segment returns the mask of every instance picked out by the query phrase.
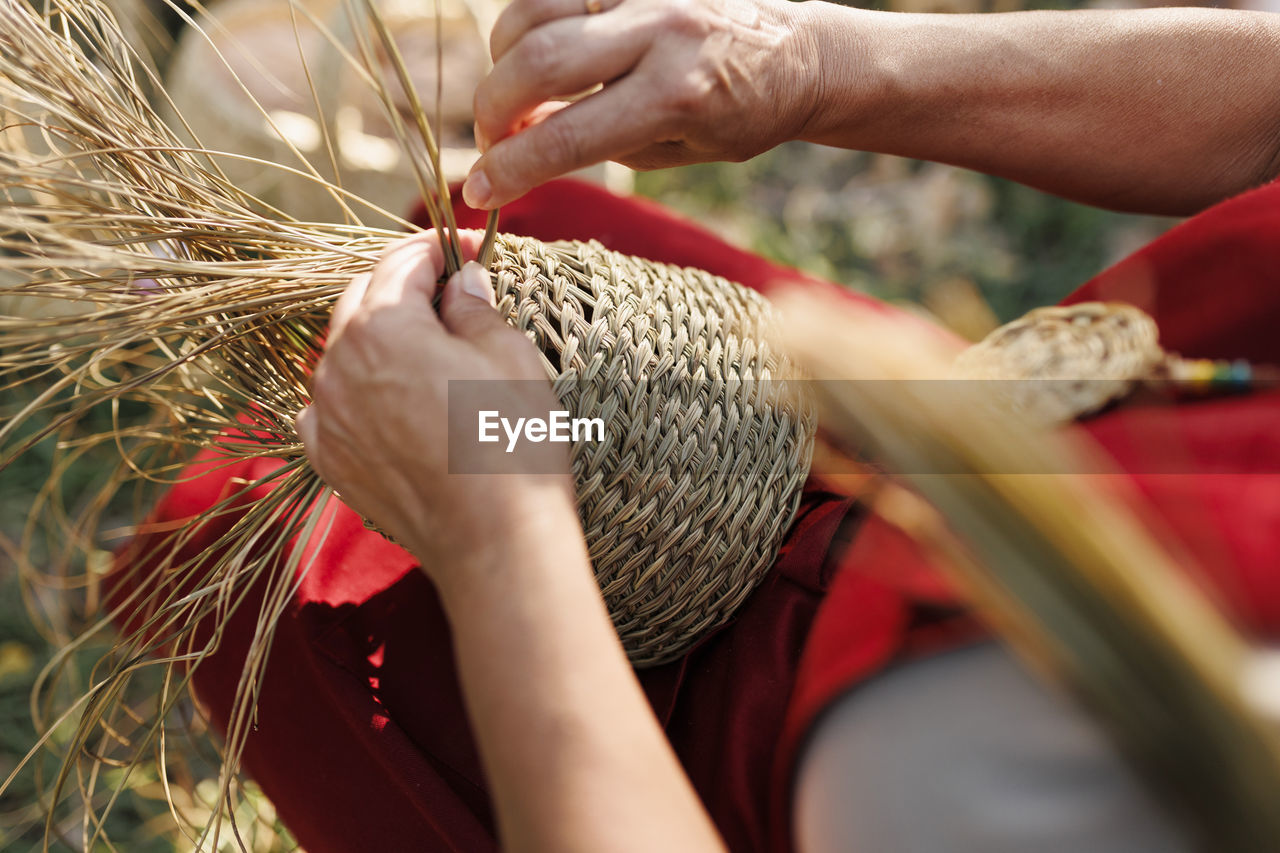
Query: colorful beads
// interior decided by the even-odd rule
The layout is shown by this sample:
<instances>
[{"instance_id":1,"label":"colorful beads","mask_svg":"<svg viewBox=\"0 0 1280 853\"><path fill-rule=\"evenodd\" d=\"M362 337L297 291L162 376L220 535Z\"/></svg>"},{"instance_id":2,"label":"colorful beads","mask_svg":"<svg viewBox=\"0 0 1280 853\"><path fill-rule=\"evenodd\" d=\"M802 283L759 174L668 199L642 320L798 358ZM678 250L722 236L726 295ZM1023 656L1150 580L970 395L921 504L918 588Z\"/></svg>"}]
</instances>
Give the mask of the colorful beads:
<instances>
[{"instance_id":1,"label":"colorful beads","mask_svg":"<svg viewBox=\"0 0 1280 853\"><path fill-rule=\"evenodd\" d=\"M1179 359L1174 364L1169 376L1185 391L1197 394L1228 391L1244 391L1250 388L1254 379L1254 372L1251 364L1245 360L1225 361L1217 361L1206 359Z\"/></svg>"}]
</instances>

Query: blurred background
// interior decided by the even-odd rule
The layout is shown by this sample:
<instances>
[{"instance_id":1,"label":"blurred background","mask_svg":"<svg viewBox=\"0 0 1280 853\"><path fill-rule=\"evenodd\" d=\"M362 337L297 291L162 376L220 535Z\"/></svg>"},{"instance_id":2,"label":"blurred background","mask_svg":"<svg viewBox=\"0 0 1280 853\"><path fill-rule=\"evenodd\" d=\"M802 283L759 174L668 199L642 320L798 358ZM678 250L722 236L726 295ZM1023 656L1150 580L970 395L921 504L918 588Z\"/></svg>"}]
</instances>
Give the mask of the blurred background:
<instances>
[{"instance_id":1,"label":"blurred background","mask_svg":"<svg viewBox=\"0 0 1280 853\"><path fill-rule=\"evenodd\" d=\"M756 253L884 299L916 306L971 340L1033 307L1057 301L1079 284L1171 226L1170 220L1122 215L1075 205L1008 182L945 166L792 143L742 164L714 164L636 175L613 169L592 172L611 186L651 197ZM156 0L112 0L120 16L166 75L165 88L207 145L286 159L280 136L304 152L317 144L317 121L331 120L341 143L346 186L406 210L408 200L387 195L405 188L377 115L343 102L341 72L327 64L322 43L314 66L326 98L336 91L329 119L308 114L309 91L296 63L294 25L285 3L268 0L217 0L208 7L236 24L219 36L248 42L246 53L226 55L277 120L270 130L238 103L211 52L199 39L183 38L181 18ZM8 776L35 740L29 698L36 676L55 650L75 635L92 604L92 590L44 590L36 602L25 597L17 578L18 545L42 487L49 482L53 447L47 441L0 474L0 779ZM470 92L483 70L483 32L498 6L457 1L445 3L445 100L441 105L448 169L461 176L470 162ZM113 811L111 831L124 851L188 851L192 844L174 832L162 786L152 771L137 770L130 795ZM54 764L44 759L26 770L0 800L0 851L38 850L45 808L36 795ZM399 0L395 13L422 91L435 92L433 5L425 0ZM268 803L250 787L240 833L252 851L292 850ZM309 189L252 169L236 177L243 186L289 209L315 210ZM216 770L211 756L195 758L173 790L185 810L195 815L212 792ZM1024 9L1016 0L892 0L885 8L903 11L973 12ZM62 497L74 515L76 495L92 491L96 459L109 466L111 448L100 448L59 481ZM0 412L11 411L32 393L23 388L0 391ZM82 828L72 815L59 827L75 850ZM127 525L138 509L122 498L115 522ZM37 536L27 557L36 568L46 556ZM262 56L274 65L257 78ZM109 554L90 555L105 566Z\"/></svg>"}]
</instances>

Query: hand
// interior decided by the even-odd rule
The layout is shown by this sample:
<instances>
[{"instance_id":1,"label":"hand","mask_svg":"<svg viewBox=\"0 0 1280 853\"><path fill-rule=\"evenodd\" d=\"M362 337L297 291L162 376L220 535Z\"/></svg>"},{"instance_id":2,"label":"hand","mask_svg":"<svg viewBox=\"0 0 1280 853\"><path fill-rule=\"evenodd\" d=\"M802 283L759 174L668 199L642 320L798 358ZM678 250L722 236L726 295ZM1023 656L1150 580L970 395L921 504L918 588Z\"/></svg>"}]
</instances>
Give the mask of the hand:
<instances>
[{"instance_id":1,"label":"hand","mask_svg":"<svg viewBox=\"0 0 1280 853\"><path fill-rule=\"evenodd\" d=\"M563 474L449 475L446 412L448 379L542 380L511 382L515 405L557 409L533 345L494 311L489 276L470 262L446 284L439 316L431 307L444 257L435 234L428 232L394 244L370 275L356 278L335 307L325 354L313 375L313 404L298 415L297 428L314 468L353 507L412 550L436 584L451 625L459 677L493 794L503 846L516 849L571 851L673 849L717 852L724 848L647 703L616 635L594 578L578 519L566 452ZM475 257L480 235L468 232L463 239L464 256Z\"/></svg>"},{"instance_id":2,"label":"hand","mask_svg":"<svg viewBox=\"0 0 1280 853\"><path fill-rule=\"evenodd\" d=\"M394 243L370 274L355 278L335 307L325 353L313 375L313 404L298 415L297 428L314 469L352 507L413 552L442 590L456 577L503 564L550 520L558 536L581 534L566 453L563 473L551 475L515 471L505 477L449 474L447 408L449 379L542 380L510 383L515 404L548 411L558 408L531 342L504 322L492 306L493 292L487 272L470 262L446 284L439 314L431 307L444 259L434 231ZM474 232L463 233L464 255L474 259L481 238Z\"/></svg>"},{"instance_id":3,"label":"hand","mask_svg":"<svg viewBox=\"0 0 1280 853\"><path fill-rule=\"evenodd\" d=\"M514 0L497 19L490 42L495 67L477 89L475 99L477 138L483 153L464 186L464 198L471 207L492 208L517 198L539 183L610 158L641 170L714 160L743 160L801 134L819 99L816 61L805 23L807 5L771 0L602 0L604 11L588 15L585 0ZM599 85L604 88L572 104L555 100Z\"/></svg>"}]
</instances>

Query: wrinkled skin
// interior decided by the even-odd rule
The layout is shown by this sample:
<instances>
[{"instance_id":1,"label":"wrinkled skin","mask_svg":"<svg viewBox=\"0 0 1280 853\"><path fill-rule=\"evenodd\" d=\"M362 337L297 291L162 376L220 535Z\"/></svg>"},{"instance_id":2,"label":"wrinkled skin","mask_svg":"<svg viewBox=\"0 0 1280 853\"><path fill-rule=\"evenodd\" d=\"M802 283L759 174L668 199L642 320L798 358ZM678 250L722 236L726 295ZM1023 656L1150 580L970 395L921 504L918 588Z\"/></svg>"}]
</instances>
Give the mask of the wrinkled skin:
<instances>
[{"instance_id":1,"label":"wrinkled skin","mask_svg":"<svg viewBox=\"0 0 1280 853\"><path fill-rule=\"evenodd\" d=\"M730 0L714 3L687 0L606 0L600 14L584 14L583 0L514 0L498 18L490 41L495 67L475 92L477 137L485 152L463 194L472 206L490 207L509 201L545 180L603 160L616 160L639 170L718 160L741 161L801 134L819 98L810 69L811 42L798 6L775 0ZM602 88L571 104L559 99L602 84Z\"/></svg>"}]
</instances>

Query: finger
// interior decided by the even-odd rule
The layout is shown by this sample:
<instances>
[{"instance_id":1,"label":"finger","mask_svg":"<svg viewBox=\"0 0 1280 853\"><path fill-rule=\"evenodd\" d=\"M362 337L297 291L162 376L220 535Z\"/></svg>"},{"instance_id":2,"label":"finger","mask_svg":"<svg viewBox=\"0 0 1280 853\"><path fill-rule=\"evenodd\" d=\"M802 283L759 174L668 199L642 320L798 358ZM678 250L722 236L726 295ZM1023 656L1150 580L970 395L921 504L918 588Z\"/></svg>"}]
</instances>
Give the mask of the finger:
<instances>
[{"instance_id":1,"label":"finger","mask_svg":"<svg viewBox=\"0 0 1280 853\"><path fill-rule=\"evenodd\" d=\"M418 300L420 306L430 307L436 291L438 278L443 267L443 251L434 231L429 231L393 243L375 267L360 306L367 310L404 305L407 300Z\"/></svg>"},{"instance_id":2,"label":"finger","mask_svg":"<svg viewBox=\"0 0 1280 853\"><path fill-rule=\"evenodd\" d=\"M573 102L565 100L556 100L542 103L529 110L512 131L512 133L517 133L543 121L552 114L568 107ZM474 130L477 149L481 154L486 153L493 143L485 136L478 123L475 123Z\"/></svg>"},{"instance_id":3,"label":"finger","mask_svg":"<svg viewBox=\"0 0 1280 853\"><path fill-rule=\"evenodd\" d=\"M480 249L483 242L484 232L480 230L469 230L459 230L458 235L464 261L473 261L478 258Z\"/></svg>"},{"instance_id":4,"label":"finger","mask_svg":"<svg viewBox=\"0 0 1280 853\"><path fill-rule=\"evenodd\" d=\"M304 445L309 445L314 443L315 439L315 431L314 414L309 406L302 408L295 416L294 419L295 430Z\"/></svg>"},{"instance_id":5,"label":"finger","mask_svg":"<svg viewBox=\"0 0 1280 853\"><path fill-rule=\"evenodd\" d=\"M503 318L494 308L495 302L494 289L490 275L478 264L473 262L467 264L447 282L440 308L441 317L447 329L455 335L474 341L479 341L496 333L502 333L508 329Z\"/></svg>"},{"instance_id":6,"label":"finger","mask_svg":"<svg viewBox=\"0 0 1280 853\"><path fill-rule=\"evenodd\" d=\"M651 106L654 95L646 84L631 76L555 113L540 122L495 144L476 162L463 188L464 200L475 209L491 209L514 200L535 186L562 175L603 161L622 158L635 151L662 141L668 120Z\"/></svg>"},{"instance_id":7,"label":"finger","mask_svg":"<svg viewBox=\"0 0 1280 853\"><path fill-rule=\"evenodd\" d=\"M580 16L551 22L521 38L494 66L490 73L477 87L474 100L474 112L480 138L491 144L511 134L532 109L551 99L578 94L600 83L615 80L632 70L649 49L649 42L632 29L618 26L607 16Z\"/></svg>"},{"instance_id":8,"label":"finger","mask_svg":"<svg viewBox=\"0 0 1280 853\"><path fill-rule=\"evenodd\" d=\"M547 22L572 16L584 16L616 7L622 0L515 0L503 10L495 21L490 38L491 56L495 62L500 58L521 38L529 31Z\"/></svg>"},{"instance_id":9,"label":"finger","mask_svg":"<svg viewBox=\"0 0 1280 853\"><path fill-rule=\"evenodd\" d=\"M360 305L363 299L371 277L371 273L362 273L354 277L335 305L331 315L329 331L329 341L340 336L353 315Z\"/></svg>"},{"instance_id":10,"label":"finger","mask_svg":"<svg viewBox=\"0 0 1280 853\"><path fill-rule=\"evenodd\" d=\"M319 437L319 420L321 416L317 414L315 404L299 412L295 417L295 429L303 443L304 450L311 468L342 502L360 515L365 515L342 491L333 474L340 470L343 463L339 460L331 460L323 442ZM331 472L328 467L331 461L337 466ZM329 446L333 446L331 437Z\"/></svg>"},{"instance_id":11,"label":"finger","mask_svg":"<svg viewBox=\"0 0 1280 853\"><path fill-rule=\"evenodd\" d=\"M322 479L326 479L320 458L321 454L319 447L317 417L314 411L314 406L308 406L299 411L295 416L294 421L295 430L304 447L309 462L312 468Z\"/></svg>"}]
</instances>

